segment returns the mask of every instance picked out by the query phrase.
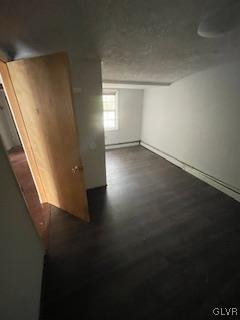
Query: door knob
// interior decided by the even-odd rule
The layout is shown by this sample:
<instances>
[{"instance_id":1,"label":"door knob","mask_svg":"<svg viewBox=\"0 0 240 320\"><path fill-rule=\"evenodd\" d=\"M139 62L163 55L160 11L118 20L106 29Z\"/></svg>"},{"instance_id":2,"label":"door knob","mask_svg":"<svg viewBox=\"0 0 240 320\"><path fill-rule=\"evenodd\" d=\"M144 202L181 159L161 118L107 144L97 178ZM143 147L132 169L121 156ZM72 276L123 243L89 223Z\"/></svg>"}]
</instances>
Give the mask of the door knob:
<instances>
[{"instance_id":1,"label":"door knob","mask_svg":"<svg viewBox=\"0 0 240 320\"><path fill-rule=\"evenodd\" d=\"M84 169L83 168L81 165L81 167L79 166L74 166L72 169L72 173L75 174L78 172L79 172Z\"/></svg>"}]
</instances>

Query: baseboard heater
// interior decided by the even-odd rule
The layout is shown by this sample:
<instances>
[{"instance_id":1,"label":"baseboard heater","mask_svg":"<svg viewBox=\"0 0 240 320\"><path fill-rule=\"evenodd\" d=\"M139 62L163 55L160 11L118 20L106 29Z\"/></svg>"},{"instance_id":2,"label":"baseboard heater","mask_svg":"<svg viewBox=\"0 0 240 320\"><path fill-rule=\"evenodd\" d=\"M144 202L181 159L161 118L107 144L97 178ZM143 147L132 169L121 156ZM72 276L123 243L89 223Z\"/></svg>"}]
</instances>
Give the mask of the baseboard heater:
<instances>
[{"instance_id":1,"label":"baseboard heater","mask_svg":"<svg viewBox=\"0 0 240 320\"><path fill-rule=\"evenodd\" d=\"M109 144L105 145L105 148L106 150L113 149L121 148L126 147L130 147L140 145L140 140L136 140L138 141L123 142L121 143Z\"/></svg>"},{"instance_id":2,"label":"baseboard heater","mask_svg":"<svg viewBox=\"0 0 240 320\"><path fill-rule=\"evenodd\" d=\"M193 175L203 181L209 184L219 190L223 192L233 198L239 202L240 202L240 189L239 189L220 180L188 164L183 162L175 157L146 143L142 141L140 141L140 145L164 158L168 161L179 167L189 173Z\"/></svg>"}]
</instances>

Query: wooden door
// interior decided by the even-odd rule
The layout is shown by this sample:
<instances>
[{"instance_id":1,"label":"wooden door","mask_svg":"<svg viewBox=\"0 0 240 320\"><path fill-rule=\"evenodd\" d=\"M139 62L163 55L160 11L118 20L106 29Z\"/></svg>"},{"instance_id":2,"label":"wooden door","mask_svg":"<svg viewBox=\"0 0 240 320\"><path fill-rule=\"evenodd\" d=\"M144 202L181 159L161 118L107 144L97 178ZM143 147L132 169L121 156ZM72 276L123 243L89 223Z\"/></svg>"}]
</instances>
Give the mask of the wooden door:
<instances>
[{"instance_id":1,"label":"wooden door","mask_svg":"<svg viewBox=\"0 0 240 320\"><path fill-rule=\"evenodd\" d=\"M40 203L44 203L47 201L45 192L40 175L35 159L26 128L22 115L21 111L12 83L7 65L6 61L0 60L0 73L6 96L7 96L8 102L11 109L15 124L20 135L22 145L26 154L29 166L34 180L39 197Z\"/></svg>"},{"instance_id":2,"label":"wooden door","mask_svg":"<svg viewBox=\"0 0 240 320\"><path fill-rule=\"evenodd\" d=\"M65 52L46 56L14 61L7 63L8 69L18 102L29 139L38 170L44 189L47 202L87 221L89 220L86 192L83 174L83 167L80 158L78 140L73 105L71 84L68 58Z\"/></svg>"}]
</instances>

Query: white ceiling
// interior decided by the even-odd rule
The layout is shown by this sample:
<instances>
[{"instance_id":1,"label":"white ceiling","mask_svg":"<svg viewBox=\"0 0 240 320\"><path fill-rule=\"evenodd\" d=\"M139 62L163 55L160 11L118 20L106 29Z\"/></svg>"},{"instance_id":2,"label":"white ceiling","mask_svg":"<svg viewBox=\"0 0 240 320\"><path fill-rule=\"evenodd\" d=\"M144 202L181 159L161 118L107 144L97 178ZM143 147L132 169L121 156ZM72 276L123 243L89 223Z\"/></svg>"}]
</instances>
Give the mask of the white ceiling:
<instances>
[{"instance_id":1,"label":"white ceiling","mask_svg":"<svg viewBox=\"0 0 240 320\"><path fill-rule=\"evenodd\" d=\"M205 5L206 0L71 0L20 0L10 1L2 0L0 10L0 49L8 52L9 56L13 59L38 55L64 50L68 51L73 61L81 58L98 59L103 60L103 79L106 81L138 83L170 83L192 73L206 68L237 59L240 52L240 28L220 38L214 39L201 38L197 34L197 30Z\"/></svg>"}]
</instances>

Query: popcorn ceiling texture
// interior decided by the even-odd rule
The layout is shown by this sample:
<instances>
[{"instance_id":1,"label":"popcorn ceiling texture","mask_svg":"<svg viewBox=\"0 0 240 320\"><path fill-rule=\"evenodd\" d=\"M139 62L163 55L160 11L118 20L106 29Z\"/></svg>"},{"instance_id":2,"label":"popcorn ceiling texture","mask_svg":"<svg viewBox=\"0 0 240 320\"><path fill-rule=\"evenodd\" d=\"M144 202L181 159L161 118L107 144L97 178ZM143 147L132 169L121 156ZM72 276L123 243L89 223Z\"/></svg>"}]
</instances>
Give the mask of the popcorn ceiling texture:
<instances>
[{"instance_id":1,"label":"popcorn ceiling texture","mask_svg":"<svg viewBox=\"0 0 240 320\"><path fill-rule=\"evenodd\" d=\"M238 59L240 46L240 30L236 29L220 38L212 39L201 38L197 34L197 29L207 1L199 0L100 0L88 0L68 1L62 0L40 1L10 1L2 0L1 4L0 17L0 49L7 51L10 57L14 59L65 50L69 52L73 62L82 58L103 60L103 80L121 81L171 83L195 72L233 60Z\"/></svg>"}]
</instances>

